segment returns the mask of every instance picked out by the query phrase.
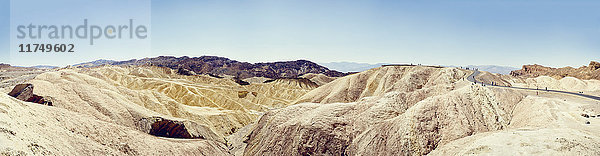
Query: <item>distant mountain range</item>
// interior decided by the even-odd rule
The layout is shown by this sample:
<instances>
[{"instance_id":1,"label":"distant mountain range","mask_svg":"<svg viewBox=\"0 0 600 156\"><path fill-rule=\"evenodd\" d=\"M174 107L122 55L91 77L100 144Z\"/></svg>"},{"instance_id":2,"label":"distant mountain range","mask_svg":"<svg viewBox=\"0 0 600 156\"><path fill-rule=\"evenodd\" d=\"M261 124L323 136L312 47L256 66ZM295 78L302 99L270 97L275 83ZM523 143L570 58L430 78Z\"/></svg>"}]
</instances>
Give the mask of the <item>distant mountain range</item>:
<instances>
[{"instance_id":1,"label":"distant mountain range","mask_svg":"<svg viewBox=\"0 0 600 156\"><path fill-rule=\"evenodd\" d=\"M339 71L344 72L361 72L370 69L374 68L379 67L382 65L386 64L388 63L381 63L373 64L365 63L345 62L332 62L328 63L319 63L326 67L330 69Z\"/></svg>"},{"instance_id":2,"label":"distant mountain range","mask_svg":"<svg viewBox=\"0 0 600 156\"><path fill-rule=\"evenodd\" d=\"M311 61L303 60L278 62L260 63L255 63L241 62L223 57L212 56L190 57L185 56L181 57L165 56L159 56L159 57L139 59L140 60L135 59L124 61L100 60L73 65L75 67L91 67L103 65L149 65L169 68L178 70L178 73L186 75L205 74L213 75L217 76L222 75L230 75L242 79L253 77L280 78L297 78L297 77L308 73L323 74L332 77L340 77L348 74L326 68Z\"/></svg>"},{"instance_id":3,"label":"distant mountain range","mask_svg":"<svg viewBox=\"0 0 600 156\"><path fill-rule=\"evenodd\" d=\"M58 68L60 67L56 66L42 65L39 65L35 66L31 66L27 67L23 66L13 66L15 67L30 68L45 69L50 69ZM9 64L5 64L3 65L7 65Z\"/></svg>"},{"instance_id":4,"label":"distant mountain range","mask_svg":"<svg viewBox=\"0 0 600 156\"><path fill-rule=\"evenodd\" d=\"M520 68L505 66L487 65L468 65L464 66L447 66L450 67L464 67L469 68L471 69L476 68L481 71L486 71L488 72L502 74L507 75L511 73L511 71L517 70Z\"/></svg>"},{"instance_id":5,"label":"distant mountain range","mask_svg":"<svg viewBox=\"0 0 600 156\"><path fill-rule=\"evenodd\" d=\"M359 72L364 71L370 69L379 67L389 63L382 63L372 64L366 63L344 62L331 62L329 63L320 63L324 66L330 69L339 71L344 72ZM506 66L486 65L468 65L466 66L446 66L449 67L461 67L476 68L482 71L487 71L493 73L506 74L510 74L511 71L517 70L520 68Z\"/></svg>"},{"instance_id":6,"label":"distant mountain range","mask_svg":"<svg viewBox=\"0 0 600 156\"><path fill-rule=\"evenodd\" d=\"M100 60L96 60L94 61L88 62L72 65L72 67L93 67L103 65L111 64L117 62L117 61L110 60L98 59Z\"/></svg>"},{"instance_id":7,"label":"distant mountain range","mask_svg":"<svg viewBox=\"0 0 600 156\"><path fill-rule=\"evenodd\" d=\"M58 66L54 66L44 65L39 65L37 66L31 66L31 68L45 69L49 69L60 68Z\"/></svg>"},{"instance_id":8,"label":"distant mountain range","mask_svg":"<svg viewBox=\"0 0 600 156\"><path fill-rule=\"evenodd\" d=\"M190 75L199 74L222 75L229 75L241 78L257 77L278 78L283 78L296 77L307 73L324 74L328 76L335 77L345 76L346 73L359 72L379 67L389 63L380 63L374 64L350 62L340 62L320 63L321 65L310 61L304 60L263 63L255 63L241 62L223 57L212 56L190 57L185 56L181 57L165 56L159 56L159 57L139 59L135 59L124 61L118 61L101 59L99 60L71 65L74 67L92 67L104 65L152 65L177 69L182 74ZM490 65L468 65L460 67L476 68L483 71L502 74L509 74L511 71L520 69L514 67ZM447 66L450 67L458 67L460 66Z\"/></svg>"}]
</instances>

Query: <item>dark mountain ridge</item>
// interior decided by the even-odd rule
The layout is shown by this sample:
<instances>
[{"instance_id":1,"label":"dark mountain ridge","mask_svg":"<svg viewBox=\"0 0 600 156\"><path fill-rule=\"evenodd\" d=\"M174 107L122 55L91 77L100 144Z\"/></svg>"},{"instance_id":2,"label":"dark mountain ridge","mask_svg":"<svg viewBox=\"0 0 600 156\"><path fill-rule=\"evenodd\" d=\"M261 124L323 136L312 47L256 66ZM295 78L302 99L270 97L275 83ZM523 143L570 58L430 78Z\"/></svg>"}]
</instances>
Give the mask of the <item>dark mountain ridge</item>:
<instances>
[{"instance_id":1,"label":"dark mountain ridge","mask_svg":"<svg viewBox=\"0 0 600 156\"><path fill-rule=\"evenodd\" d=\"M294 78L309 73L323 74L332 77L340 77L348 74L326 68L313 62L305 60L288 61L261 63L255 63L241 62L223 57L213 56L190 57L186 56L181 57L167 56L159 56L159 57L139 59L140 60L135 59L124 61L107 62L104 64L115 65L147 65L171 68L172 69L177 69L181 74L190 75L198 74L223 75L230 75L242 79L253 77L280 78Z\"/></svg>"}]
</instances>

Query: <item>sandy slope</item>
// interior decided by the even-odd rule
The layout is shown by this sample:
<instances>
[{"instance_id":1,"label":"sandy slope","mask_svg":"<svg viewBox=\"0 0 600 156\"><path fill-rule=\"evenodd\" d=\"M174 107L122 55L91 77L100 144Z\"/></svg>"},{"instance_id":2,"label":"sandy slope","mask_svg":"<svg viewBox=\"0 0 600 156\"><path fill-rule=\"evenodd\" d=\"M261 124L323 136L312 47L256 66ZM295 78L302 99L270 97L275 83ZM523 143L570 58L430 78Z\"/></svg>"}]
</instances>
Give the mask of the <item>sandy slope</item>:
<instances>
[{"instance_id":1,"label":"sandy slope","mask_svg":"<svg viewBox=\"0 0 600 156\"><path fill-rule=\"evenodd\" d=\"M222 144L214 141L199 139L187 140L160 138L144 133L132 128L98 120L97 118L89 115L73 112L60 108L40 105L38 104L25 102L12 98L5 94L0 94L0 155L117 155L228 155L228 153Z\"/></svg>"},{"instance_id":2,"label":"sandy slope","mask_svg":"<svg viewBox=\"0 0 600 156\"><path fill-rule=\"evenodd\" d=\"M294 102L297 103L307 102L320 103L353 102L364 97L368 97L372 96L379 97L388 92L395 91L406 93L408 95L403 95L409 103L414 103L421 100L426 97L440 94L454 89L453 82L460 80L467 75L467 71L459 70L455 68L447 68L440 70L435 68L425 67L379 67L356 74L337 79L306 94Z\"/></svg>"},{"instance_id":3,"label":"sandy slope","mask_svg":"<svg viewBox=\"0 0 600 156\"><path fill-rule=\"evenodd\" d=\"M600 107L597 102L579 98L568 95L563 95L550 93L546 93L540 96L530 95L517 105L510 124L506 130L483 133L463 138L449 143L434 150L430 155L467 155L474 154L478 155L482 154L503 155L600 155L600 119L596 118L584 118L579 114L587 112L591 114L598 113ZM589 120L592 124L584 124Z\"/></svg>"},{"instance_id":4,"label":"sandy slope","mask_svg":"<svg viewBox=\"0 0 600 156\"><path fill-rule=\"evenodd\" d=\"M478 133L503 129L509 124L510 112L523 96L515 91L500 89L490 89L476 85L472 86L463 78L471 72L454 68L411 67L395 67L391 66L374 69L337 79L306 94L297 102L307 102L268 112L257 123L254 130L248 136L246 155L264 154L271 155L290 154L294 155L311 154L339 155L343 154L356 155L394 155L398 153L415 154L426 154L437 147L457 139Z\"/></svg>"}]
</instances>

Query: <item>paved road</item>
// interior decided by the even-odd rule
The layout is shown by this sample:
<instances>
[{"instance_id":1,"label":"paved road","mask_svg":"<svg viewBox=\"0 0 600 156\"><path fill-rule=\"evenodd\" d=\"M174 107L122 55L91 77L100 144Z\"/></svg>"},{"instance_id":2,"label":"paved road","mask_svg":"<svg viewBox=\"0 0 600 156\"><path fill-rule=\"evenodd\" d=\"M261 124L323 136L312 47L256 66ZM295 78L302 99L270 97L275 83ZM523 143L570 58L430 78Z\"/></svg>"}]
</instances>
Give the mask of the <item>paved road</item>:
<instances>
[{"instance_id":1,"label":"paved road","mask_svg":"<svg viewBox=\"0 0 600 156\"><path fill-rule=\"evenodd\" d=\"M600 101L600 97L598 96L589 95L572 92L563 91L557 90L553 90L549 89L549 90L544 89L528 88L519 87L503 86L494 86L496 87L500 87L517 89L530 90L539 91L543 91L568 94L579 96L596 100ZM473 78L476 76L481 72L478 71L474 71L472 74L467 77L468 82L469 81L491 86L491 84L489 84L481 82L476 82L477 81Z\"/></svg>"},{"instance_id":2,"label":"paved road","mask_svg":"<svg viewBox=\"0 0 600 156\"><path fill-rule=\"evenodd\" d=\"M467 80L472 82L476 82L475 81L474 77L480 73L478 70L474 70L474 72L466 78L468 79Z\"/></svg>"}]
</instances>

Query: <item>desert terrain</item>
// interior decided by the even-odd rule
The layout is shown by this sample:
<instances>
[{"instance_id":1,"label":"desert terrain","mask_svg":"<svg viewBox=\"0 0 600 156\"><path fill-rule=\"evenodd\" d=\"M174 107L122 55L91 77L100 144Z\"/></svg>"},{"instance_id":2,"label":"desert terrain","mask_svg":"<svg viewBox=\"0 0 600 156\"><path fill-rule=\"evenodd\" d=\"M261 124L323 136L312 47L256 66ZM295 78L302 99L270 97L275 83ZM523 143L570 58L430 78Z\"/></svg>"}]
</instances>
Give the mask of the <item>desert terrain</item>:
<instances>
[{"instance_id":1,"label":"desert terrain","mask_svg":"<svg viewBox=\"0 0 600 156\"><path fill-rule=\"evenodd\" d=\"M2 82L0 98L0 152L4 155L600 155L600 100L577 95L600 96L600 81L594 75L600 71L593 62L574 71L587 70L582 74L554 74L568 72L563 69L544 68L543 72L532 72L531 67L505 75L448 67L401 65L388 65L352 74L337 72L304 60L299 61L252 64L216 57L187 58L160 57L120 62L104 61L100 64L88 63L78 66L50 69L23 68L6 65L0 67ZM569 94L545 90L554 90L575 93Z\"/></svg>"}]
</instances>

